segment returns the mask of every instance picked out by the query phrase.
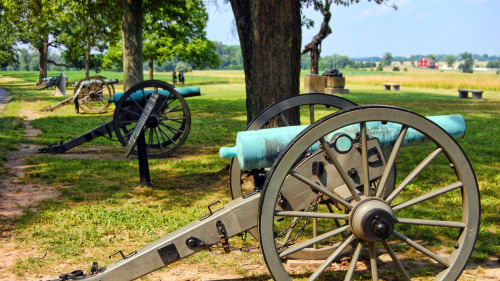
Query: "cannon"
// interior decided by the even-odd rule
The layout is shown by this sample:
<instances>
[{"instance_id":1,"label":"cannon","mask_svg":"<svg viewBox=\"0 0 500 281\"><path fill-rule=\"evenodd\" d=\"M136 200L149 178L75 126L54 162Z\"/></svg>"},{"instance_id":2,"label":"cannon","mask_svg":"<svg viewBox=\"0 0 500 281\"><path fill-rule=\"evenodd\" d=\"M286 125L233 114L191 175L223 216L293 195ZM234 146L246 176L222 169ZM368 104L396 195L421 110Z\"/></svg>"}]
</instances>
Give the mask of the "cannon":
<instances>
[{"instance_id":1,"label":"cannon","mask_svg":"<svg viewBox=\"0 0 500 281\"><path fill-rule=\"evenodd\" d=\"M65 77L65 83L67 84L68 82L66 77L62 75L61 76L57 77L47 77L42 79L42 83L41 83L35 86L40 90L47 89L52 89L57 86L58 83L62 76L64 80Z\"/></svg>"},{"instance_id":2,"label":"cannon","mask_svg":"<svg viewBox=\"0 0 500 281\"><path fill-rule=\"evenodd\" d=\"M228 242L231 237L256 228L261 250L270 273L275 280L292 280L296 278L312 280L352 280L359 272L357 263L364 261L368 269L361 272L370 275L372 280L387 279L388 265L399 270L398 280L411 280L421 273L405 263L416 258L433 266L436 280L457 280L463 270L473 250L479 228L480 214L479 190L473 168L457 142L446 130L451 130L443 123L444 129L430 119L397 107L375 105L370 106L349 106L317 120L310 113L312 124L299 132L266 166L260 176L265 177L262 187L244 195L240 183L234 186L233 201L150 244L129 254L122 254L120 259L102 268L95 262L89 274L78 271L62 274L58 280L132 280L202 250L220 248L228 252L236 249ZM300 270L287 266L287 261L298 256L320 261ZM395 134L378 134L372 125L375 121L380 126L389 126ZM267 111L271 117L283 118L282 108L275 110L271 107ZM436 239L444 239L439 248L433 247ZM416 137L420 145L407 146ZM344 269L338 270L332 264L345 264ZM459 122L461 117L451 117ZM247 172L236 168L241 173Z\"/></svg>"},{"instance_id":3,"label":"cannon","mask_svg":"<svg viewBox=\"0 0 500 281\"><path fill-rule=\"evenodd\" d=\"M237 133L236 144L234 147L223 147L219 150L220 156L222 159L237 157L240 167L245 170L250 170L270 167L284 147L297 135L308 127L306 124L301 126L294 126L264 129L256 131L245 131ZM376 122L366 122L367 130L372 131L372 137L377 138L382 149L390 148L395 140L401 128L400 124ZM445 115L441 116L431 116L427 118L434 122L444 129L455 138L462 138L465 134L465 121L461 115ZM330 142L335 142L335 148L340 152L350 150L354 139L359 130L356 126L344 127L341 131L330 133L325 139ZM427 138L416 130L411 130L406 133L406 137L403 140L403 145L417 145L426 142ZM311 152L318 149L320 143L316 143L307 150Z\"/></svg>"},{"instance_id":4,"label":"cannon","mask_svg":"<svg viewBox=\"0 0 500 281\"><path fill-rule=\"evenodd\" d=\"M97 113L104 112L110 104L106 99L113 97L115 89L113 84L118 83L118 79L107 79L101 76L91 76L81 80L75 84L74 93L72 97L69 97L58 103L49 107L40 109L40 111L53 111L69 104L74 104L76 113L80 113L80 110L87 113Z\"/></svg>"},{"instance_id":5,"label":"cannon","mask_svg":"<svg viewBox=\"0 0 500 281\"><path fill-rule=\"evenodd\" d=\"M123 93L116 93L106 101L106 105L114 101L116 105L112 120L105 123L79 136L68 141L54 144L38 149L40 153L63 153L77 146L81 145L99 137L108 136L111 138L114 132L119 142L125 147L143 111L147 101L153 92L157 92L162 93L156 102L152 113L148 118L145 130L148 156L157 158L169 156L179 148L186 140L190 131L191 119L189 108L181 92L183 88L176 88L164 82L160 81L151 80L138 83ZM185 89L185 96L199 95L199 89ZM137 156L137 151L135 148L130 151ZM97 84L89 82L89 85ZM101 83L103 86L108 84Z\"/></svg>"},{"instance_id":6,"label":"cannon","mask_svg":"<svg viewBox=\"0 0 500 281\"><path fill-rule=\"evenodd\" d=\"M67 105L74 104L76 113L80 113L80 110L87 113L97 113L104 112L110 104L106 99L113 97L115 91L114 84L118 83L118 79L107 79L101 76L91 76L78 81L75 85L73 97L69 97L58 103L49 107L40 109L40 111L53 111Z\"/></svg>"}]
</instances>

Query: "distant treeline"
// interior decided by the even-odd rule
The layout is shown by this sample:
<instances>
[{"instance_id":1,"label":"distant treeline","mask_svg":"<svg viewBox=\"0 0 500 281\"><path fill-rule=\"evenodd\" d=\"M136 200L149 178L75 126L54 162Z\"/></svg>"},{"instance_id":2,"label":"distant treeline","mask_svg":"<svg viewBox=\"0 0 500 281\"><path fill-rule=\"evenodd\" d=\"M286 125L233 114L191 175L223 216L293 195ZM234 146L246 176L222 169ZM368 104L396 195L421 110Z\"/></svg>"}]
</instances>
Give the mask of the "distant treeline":
<instances>
[{"instance_id":1,"label":"distant treeline","mask_svg":"<svg viewBox=\"0 0 500 281\"><path fill-rule=\"evenodd\" d=\"M319 69L328 69L335 68L339 69L352 68L374 68L381 61L382 57L373 56L369 57L350 58L346 56L336 54L328 56L321 56L319 62ZM217 48L216 51L221 61L220 65L215 69L224 70L243 70L243 60L240 46L235 45L231 46L225 45L219 42L214 42ZM19 49L18 55L19 55L18 63L7 66L4 70L27 70L38 71L38 55L35 50ZM170 60L159 63L155 63L154 70L158 72L168 72L174 70L191 70L192 68L189 64L179 61L176 57ZM412 55L408 57L394 56L391 59L392 62L411 62L414 66L422 57L432 57L439 61L444 61L450 54L442 54L436 55L432 54L424 55ZM500 62L500 56L484 54L472 54L475 61L489 61L489 67L495 68ZM102 58L105 54L93 54L93 62L96 64L91 67L97 70L101 70ZM309 53L301 56L301 69L310 69L311 65ZM64 63L63 58L58 54L54 52L49 53L49 59L59 63ZM67 70L75 70L75 68L71 68L49 64L48 70L60 71ZM105 70L122 71L121 66L116 66L112 69ZM453 55L457 62L461 60L460 55ZM148 65L146 61L144 64L144 70L148 70Z\"/></svg>"}]
</instances>

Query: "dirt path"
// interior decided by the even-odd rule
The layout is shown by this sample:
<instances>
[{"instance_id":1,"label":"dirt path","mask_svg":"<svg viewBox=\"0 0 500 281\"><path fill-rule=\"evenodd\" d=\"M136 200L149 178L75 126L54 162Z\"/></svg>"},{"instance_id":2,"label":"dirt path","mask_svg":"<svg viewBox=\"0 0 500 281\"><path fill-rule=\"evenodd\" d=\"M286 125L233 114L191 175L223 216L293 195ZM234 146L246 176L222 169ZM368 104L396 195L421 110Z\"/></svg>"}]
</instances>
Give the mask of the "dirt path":
<instances>
[{"instance_id":1,"label":"dirt path","mask_svg":"<svg viewBox=\"0 0 500 281\"><path fill-rule=\"evenodd\" d=\"M32 184L23 182L25 171L29 166L25 162L25 157L34 154L37 148L33 145L25 144L19 144L18 150L11 153L7 156L7 160L4 166L8 171L0 180L0 218L2 225L0 240L1 244L0 249L0 280L18 280L18 277L11 271L18 259L30 257L41 257L45 254L23 249L19 249L14 242L12 238L11 231L15 228L14 221L15 218L22 215L24 211L37 212L37 203L42 200L50 198L55 198L60 195L55 188L50 186ZM25 111L24 116L25 134L27 139L34 139L42 132L32 127L30 121L36 119L39 115L30 111Z\"/></svg>"}]
</instances>

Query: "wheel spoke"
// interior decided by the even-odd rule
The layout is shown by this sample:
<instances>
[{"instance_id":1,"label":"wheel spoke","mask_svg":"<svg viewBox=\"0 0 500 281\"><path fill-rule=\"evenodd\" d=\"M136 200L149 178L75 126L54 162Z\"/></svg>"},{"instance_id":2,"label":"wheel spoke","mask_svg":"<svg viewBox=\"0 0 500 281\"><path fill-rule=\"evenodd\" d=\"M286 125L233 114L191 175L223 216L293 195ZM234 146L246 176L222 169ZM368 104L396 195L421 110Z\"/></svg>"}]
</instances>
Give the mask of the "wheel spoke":
<instances>
[{"instance_id":1,"label":"wheel spoke","mask_svg":"<svg viewBox=\"0 0 500 281\"><path fill-rule=\"evenodd\" d=\"M387 242L388 241L383 240L382 243L384 247L391 257L391 258L396 265L398 269L403 276L405 280L410 281L411 281L410 277L409 276L398 258L396 256L394 252L390 246Z\"/></svg>"},{"instance_id":2,"label":"wheel spoke","mask_svg":"<svg viewBox=\"0 0 500 281\"><path fill-rule=\"evenodd\" d=\"M310 124L313 124L315 120L314 111L314 104L310 104L309 106L310 112Z\"/></svg>"},{"instance_id":3,"label":"wheel spoke","mask_svg":"<svg viewBox=\"0 0 500 281\"><path fill-rule=\"evenodd\" d=\"M140 117L142 114L139 113L128 109L129 108L123 108L123 111L126 112L133 114Z\"/></svg>"},{"instance_id":4,"label":"wheel spoke","mask_svg":"<svg viewBox=\"0 0 500 281\"><path fill-rule=\"evenodd\" d=\"M318 218L337 219L348 220L350 215L346 214L326 213L313 212L293 211L286 211L276 210L275 213L276 216L291 217L299 217Z\"/></svg>"},{"instance_id":5,"label":"wheel spoke","mask_svg":"<svg viewBox=\"0 0 500 281\"><path fill-rule=\"evenodd\" d=\"M133 123L136 121L127 120L125 121L120 121L119 123L124 125L128 125Z\"/></svg>"},{"instance_id":6,"label":"wheel spoke","mask_svg":"<svg viewBox=\"0 0 500 281\"><path fill-rule=\"evenodd\" d=\"M309 280L316 280L333 262L342 252L349 244L355 240L355 237L356 236L352 235L342 243L321 265L308 279Z\"/></svg>"},{"instance_id":7,"label":"wheel spoke","mask_svg":"<svg viewBox=\"0 0 500 281\"><path fill-rule=\"evenodd\" d=\"M160 133L168 138L170 142L172 142L175 146L175 141L162 129L159 127L158 127L160 131Z\"/></svg>"},{"instance_id":8,"label":"wheel spoke","mask_svg":"<svg viewBox=\"0 0 500 281\"><path fill-rule=\"evenodd\" d=\"M385 201L389 204L390 204L395 197L424 169L443 151L442 148L438 148L432 152L407 176L393 192L389 195Z\"/></svg>"},{"instance_id":9,"label":"wheel spoke","mask_svg":"<svg viewBox=\"0 0 500 281\"><path fill-rule=\"evenodd\" d=\"M176 134L177 131L178 134L179 133L183 133L183 130L181 130L177 128L173 127L162 122L161 123L163 126L168 128L172 133ZM175 133L174 130L176 131L176 132Z\"/></svg>"},{"instance_id":10,"label":"wheel spoke","mask_svg":"<svg viewBox=\"0 0 500 281\"><path fill-rule=\"evenodd\" d=\"M161 152L164 152L164 147L163 149L162 141L161 141L158 133L156 128L153 128L155 134L158 142L158 144L160 147Z\"/></svg>"},{"instance_id":11,"label":"wheel spoke","mask_svg":"<svg viewBox=\"0 0 500 281\"><path fill-rule=\"evenodd\" d=\"M157 108L163 109L166 104L167 104L168 98L165 97L165 98L163 98L161 105ZM163 97L165 96L161 95L161 97Z\"/></svg>"},{"instance_id":12,"label":"wheel spoke","mask_svg":"<svg viewBox=\"0 0 500 281\"><path fill-rule=\"evenodd\" d=\"M162 141L162 143L165 143L166 141L163 134L162 135L162 130L160 126L158 126L157 129L160 133L159 136L161 137Z\"/></svg>"},{"instance_id":13,"label":"wheel spoke","mask_svg":"<svg viewBox=\"0 0 500 281\"><path fill-rule=\"evenodd\" d=\"M167 102L169 108L170 106L170 105L176 101L178 99L174 98L170 100L169 98L166 100L169 100L169 102ZM170 98L170 95L169 96Z\"/></svg>"},{"instance_id":14,"label":"wheel spoke","mask_svg":"<svg viewBox=\"0 0 500 281\"><path fill-rule=\"evenodd\" d=\"M132 129L126 132L125 132L124 136L128 137L127 138L128 140L129 137L133 132L135 128L135 125Z\"/></svg>"},{"instance_id":15,"label":"wheel spoke","mask_svg":"<svg viewBox=\"0 0 500 281\"><path fill-rule=\"evenodd\" d=\"M179 110L176 109L180 107L183 105L179 104L175 106L170 108L169 106L169 110L166 110L165 113L178 112L184 111L183 110L182 108Z\"/></svg>"},{"instance_id":16,"label":"wheel spoke","mask_svg":"<svg viewBox=\"0 0 500 281\"><path fill-rule=\"evenodd\" d=\"M344 281L348 281L352 280L356 267L357 262L359 258L362 248L362 244L360 243L359 242L354 253L351 260L349 268L347 271Z\"/></svg>"},{"instance_id":17,"label":"wheel spoke","mask_svg":"<svg viewBox=\"0 0 500 281\"><path fill-rule=\"evenodd\" d=\"M388 160L379 183L376 195L377 197L382 198L382 197L385 192L387 181L388 179L395 162L395 160L398 154L404 139L408 130L408 126L404 125L406 126L402 126L400 133L395 143Z\"/></svg>"},{"instance_id":18,"label":"wheel spoke","mask_svg":"<svg viewBox=\"0 0 500 281\"><path fill-rule=\"evenodd\" d=\"M432 252L428 250L414 241L400 233L394 230L393 235L409 245L413 247L421 252L427 256L433 259L447 268L451 265L446 261Z\"/></svg>"},{"instance_id":19,"label":"wheel spoke","mask_svg":"<svg viewBox=\"0 0 500 281\"><path fill-rule=\"evenodd\" d=\"M456 228L460 228L462 229L466 227L465 223L461 222L452 222L446 221L428 220L418 219L402 218L396 218L396 222L403 224L423 225L432 226L445 227Z\"/></svg>"},{"instance_id":20,"label":"wheel spoke","mask_svg":"<svg viewBox=\"0 0 500 281\"><path fill-rule=\"evenodd\" d=\"M143 107L134 99L131 96L131 94L128 98L137 106L139 107L141 113L143 111ZM143 94L143 99L145 99L145 94L144 89L141 89L141 90Z\"/></svg>"},{"instance_id":21,"label":"wheel spoke","mask_svg":"<svg viewBox=\"0 0 500 281\"><path fill-rule=\"evenodd\" d=\"M179 123L183 123L178 120L184 120L187 118L185 117L175 117L171 118L167 117L160 117L160 120L165 121L171 120L172 121L177 121Z\"/></svg>"},{"instance_id":22,"label":"wheel spoke","mask_svg":"<svg viewBox=\"0 0 500 281\"><path fill-rule=\"evenodd\" d=\"M297 224L300 219L299 217L295 217L292 223L290 224L292 227L293 228L289 229L283 241L284 241L285 244L290 238Z\"/></svg>"},{"instance_id":23,"label":"wheel spoke","mask_svg":"<svg viewBox=\"0 0 500 281\"><path fill-rule=\"evenodd\" d=\"M374 281L378 281L378 269L377 265L375 247L375 243L371 243L371 242L367 244L369 244L370 260L370 264L372 279Z\"/></svg>"},{"instance_id":24,"label":"wheel spoke","mask_svg":"<svg viewBox=\"0 0 500 281\"><path fill-rule=\"evenodd\" d=\"M349 226L345 226L335 230L322 234L314 238L296 245L292 247L290 247L286 250L280 253L278 257L283 258L287 256L303 249L311 246L322 241L337 235L341 233L349 230Z\"/></svg>"},{"instance_id":25,"label":"wheel spoke","mask_svg":"<svg viewBox=\"0 0 500 281\"><path fill-rule=\"evenodd\" d=\"M186 119L184 118L162 118L160 119L162 122L167 121L171 121L179 124L183 124L185 122L177 120L178 119Z\"/></svg>"},{"instance_id":26,"label":"wheel spoke","mask_svg":"<svg viewBox=\"0 0 500 281\"><path fill-rule=\"evenodd\" d=\"M362 161L363 175L364 195L367 197L371 197L370 188L369 172L368 161L367 135L366 128L366 122L362 122L360 123L361 139L361 149Z\"/></svg>"},{"instance_id":27,"label":"wheel spoke","mask_svg":"<svg viewBox=\"0 0 500 281\"><path fill-rule=\"evenodd\" d=\"M397 205L393 207L393 211L396 212L407 207L411 206L430 199L443 194L454 190L463 186L463 182L456 182L452 184L433 191L418 197L414 198L403 203Z\"/></svg>"},{"instance_id":28,"label":"wheel spoke","mask_svg":"<svg viewBox=\"0 0 500 281\"><path fill-rule=\"evenodd\" d=\"M337 196L322 186L305 177L296 171L290 170L289 173L294 177L313 188L314 189L328 196L334 200L338 202L350 210L351 209L353 208L352 205L343 199Z\"/></svg>"},{"instance_id":29,"label":"wheel spoke","mask_svg":"<svg viewBox=\"0 0 500 281\"><path fill-rule=\"evenodd\" d=\"M288 121L282 111L280 114L280 117L284 123L285 126L290 126Z\"/></svg>"},{"instance_id":30,"label":"wheel spoke","mask_svg":"<svg viewBox=\"0 0 500 281\"><path fill-rule=\"evenodd\" d=\"M354 185L352 181L334 155L329 145L325 140L323 137L320 140L322 146L325 151L330 159L333 163L339 174L348 188L352 195L354 199L355 200L359 202L361 200Z\"/></svg>"},{"instance_id":31,"label":"wheel spoke","mask_svg":"<svg viewBox=\"0 0 500 281\"><path fill-rule=\"evenodd\" d=\"M326 203L326 205L330 213L335 213L330 203ZM338 219L334 219L334 221L337 227L341 227L341 225ZM345 240L347 237L344 233L341 234Z\"/></svg>"}]
</instances>

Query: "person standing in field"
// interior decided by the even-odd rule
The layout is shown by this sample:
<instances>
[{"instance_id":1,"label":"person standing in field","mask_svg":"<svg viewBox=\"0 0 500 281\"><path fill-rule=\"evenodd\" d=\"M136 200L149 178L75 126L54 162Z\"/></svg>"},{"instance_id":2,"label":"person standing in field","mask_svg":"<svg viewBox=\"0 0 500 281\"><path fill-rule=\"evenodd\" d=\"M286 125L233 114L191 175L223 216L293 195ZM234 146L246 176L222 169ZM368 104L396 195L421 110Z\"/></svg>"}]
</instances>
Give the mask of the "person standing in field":
<instances>
[{"instance_id":1,"label":"person standing in field","mask_svg":"<svg viewBox=\"0 0 500 281\"><path fill-rule=\"evenodd\" d=\"M172 74L173 81L173 85L175 85L177 81L177 75L175 69Z\"/></svg>"},{"instance_id":2,"label":"person standing in field","mask_svg":"<svg viewBox=\"0 0 500 281\"><path fill-rule=\"evenodd\" d=\"M185 84L184 83L185 79L184 78L184 71L181 71L179 75L179 83Z\"/></svg>"}]
</instances>

